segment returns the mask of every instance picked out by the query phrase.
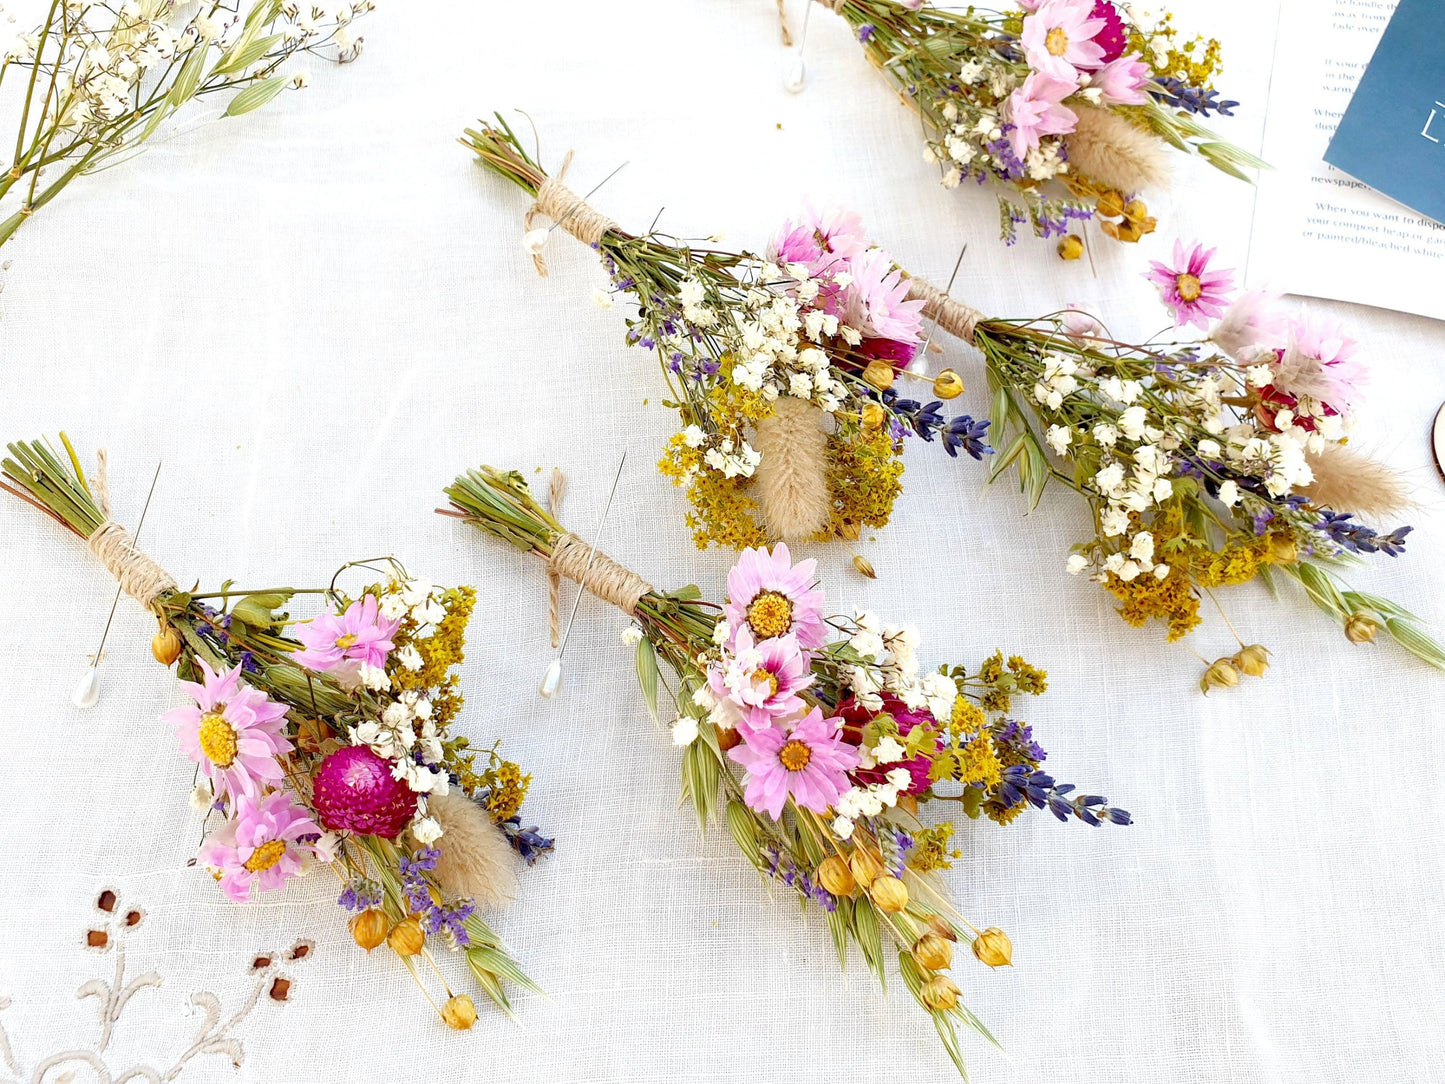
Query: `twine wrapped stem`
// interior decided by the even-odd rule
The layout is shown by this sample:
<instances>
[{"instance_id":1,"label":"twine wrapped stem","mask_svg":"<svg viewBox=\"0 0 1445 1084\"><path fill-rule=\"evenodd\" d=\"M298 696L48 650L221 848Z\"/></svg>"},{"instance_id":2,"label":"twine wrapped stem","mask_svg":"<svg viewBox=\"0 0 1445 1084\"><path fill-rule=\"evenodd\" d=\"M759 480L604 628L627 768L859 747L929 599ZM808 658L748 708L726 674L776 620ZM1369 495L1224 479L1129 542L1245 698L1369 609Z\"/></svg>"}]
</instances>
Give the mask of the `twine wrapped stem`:
<instances>
[{"instance_id":1,"label":"twine wrapped stem","mask_svg":"<svg viewBox=\"0 0 1445 1084\"><path fill-rule=\"evenodd\" d=\"M935 321L939 327L967 343L973 345L976 326L985 318L983 313L953 298L924 279L916 277L909 277L909 299L924 300L924 314Z\"/></svg>"},{"instance_id":2,"label":"twine wrapped stem","mask_svg":"<svg viewBox=\"0 0 1445 1084\"><path fill-rule=\"evenodd\" d=\"M642 598L655 590L653 586L600 551L593 555L590 543L570 533L564 533L556 537L548 563L549 572L581 584L585 581L585 589L595 596L618 607L630 616L635 615L637 605ZM555 608L550 612L554 640L558 634L556 613Z\"/></svg>"},{"instance_id":3,"label":"twine wrapped stem","mask_svg":"<svg viewBox=\"0 0 1445 1084\"><path fill-rule=\"evenodd\" d=\"M531 233L539 216L549 218L555 226L560 226L577 239L590 246L599 244L607 231L618 228L614 221L597 211L581 197L569 189L563 181L573 158L573 152L569 150L556 176L547 176L539 186L534 202L524 216L524 232ZM549 272L542 253L538 250L533 252L534 265L539 275L545 278Z\"/></svg>"},{"instance_id":4,"label":"twine wrapped stem","mask_svg":"<svg viewBox=\"0 0 1445 1084\"><path fill-rule=\"evenodd\" d=\"M97 471L90 484L104 519L87 540L87 547L105 566L116 579L124 592L154 613L160 614L155 602L161 596L179 588L174 578L152 559L137 548L130 532L110 518L111 510L108 490L106 452L102 449L97 454Z\"/></svg>"}]
</instances>

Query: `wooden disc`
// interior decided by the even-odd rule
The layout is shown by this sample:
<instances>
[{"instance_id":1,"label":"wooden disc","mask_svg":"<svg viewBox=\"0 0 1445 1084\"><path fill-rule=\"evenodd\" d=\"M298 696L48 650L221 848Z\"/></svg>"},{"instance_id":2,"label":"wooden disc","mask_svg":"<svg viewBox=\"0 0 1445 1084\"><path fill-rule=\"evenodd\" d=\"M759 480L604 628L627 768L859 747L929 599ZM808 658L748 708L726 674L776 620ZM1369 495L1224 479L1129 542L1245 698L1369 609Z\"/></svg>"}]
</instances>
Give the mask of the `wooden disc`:
<instances>
[{"instance_id":1,"label":"wooden disc","mask_svg":"<svg viewBox=\"0 0 1445 1084\"><path fill-rule=\"evenodd\" d=\"M1443 405L1435 417L1432 430L1432 447L1438 473L1445 479L1445 405Z\"/></svg>"}]
</instances>

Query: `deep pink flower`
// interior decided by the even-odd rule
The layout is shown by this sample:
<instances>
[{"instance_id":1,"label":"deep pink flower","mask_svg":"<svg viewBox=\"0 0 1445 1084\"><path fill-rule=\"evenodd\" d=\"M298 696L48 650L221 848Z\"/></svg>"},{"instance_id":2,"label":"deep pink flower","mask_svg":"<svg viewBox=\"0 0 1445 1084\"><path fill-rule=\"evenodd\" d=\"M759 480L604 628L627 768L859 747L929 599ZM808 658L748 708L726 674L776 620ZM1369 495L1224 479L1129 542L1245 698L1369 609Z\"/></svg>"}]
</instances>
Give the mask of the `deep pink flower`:
<instances>
[{"instance_id":1,"label":"deep pink flower","mask_svg":"<svg viewBox=\"0 0 1445 1084\"><path fill-rule=\"evenodd\" d=\"M417 806L417 796L404 780L394 777L391 763L378 755L367 745L354 745L337 750L326 757L314 773L312 799L323 826L330 831L349 831L391 839L400 834L414 816Z\"/></svg>"},{"instance_id":2,"label":"deep pink flower","mask_svg":"<svg viewBox=\"0 0 1445 1084\"><path fill-rule=\"evenodd\" d=\"M1076 84L1078 70L1093 70L1103 66L1106 49L1094 39L1107 25L1105 19L1093 17L1094 0L1048 0L1024 19L1020 41L1030 66L1034 71Z\"/></svg>"},{"instance_id":3,"label":"deep pink flower","mask_svg":"<svg viewBox=\"0 0 1445 1084\"><path fill-rule=\"evenodd\" d=\"M1145 90L1151 78L1151 71L1138 54L1130 54L1110 61L1090 76L1090 86L1101 91L1103 104L1142 105L1149 100Z\"/></svg>"},{"instance_id":4,"label":"deep pink flower","mask_svg":"<svg viewBox=\"0 0 1445 1084\"><path fill-rule=\"evenodd\" d=\"M808 657L800 650L795 636L787 635L756 643L750 628L746 624L737 630L731 655L725 657L721 666L713 666L708 673L710 689L718 699L728 701L740 711L742 725L751 730L767 729L775 720L797 714L805 710L805 704L797 694L812 684L813 678Z\"/></svg>"},{"instance_id":5,"label":"deep pink flower","mask_svg":"<svg viewBox=\"0 0 1445 1084\"><path fill-rule=\"evenodd\" d=\"M285 775L277 758L287 755L293 746L283 735L287 708L240 680L241 666L219 673L198 658L203 683L180 682L196 703L166 712L162 721L175 726L183 752L200 766L218 797L258 797L265 785L278 783Z\"/></svg>"},{"instance_id":6,"label":"deep pink flower","mask_svg":"<svg viewBox=\"0 0 1445 1084\"><path fill-rule=\"evenodd\" d=\"M908 343L886 338L865 338L857 349L859 353L868 358L888 361L898 368L904 368L915 359L919 350L919 343Z\"/></svg>"},{"instance_id":7,"label":"deep pink flower","mask_svg":"<svg viewBox=\"0 0 1445 1084\"><path fill-rule=\"evenodd\" d=\"M1172 266L1151 260L1151 271L1144 276L1159 288L1161 299L1166 307L1170 309L1177 327L1193 326L1208 331L1209 320L1219 318L1234 286L1235 271L1231 270L1211 271L1209 265L1217 250L1204 248L1197 243L1186 249L1181 240L1175 242Z\"/></svg>"},{"instance_id":8,"label":"deep pink flower","mask_svg":"<svg viewBox=\"0 0 1445 1084\"><path fill-rule=\"evenodd\" d=\"M1103 20L1105 26L1095 35L1094 40L1103 50L1103 60L1106 65L1122 56L1128 44L1128 29L1113 0L1096 0L1091 13L1091 18Z\"/></svg>"},{"instance_id":9,"label":"deep pink flower","mask_svg":"<svg viewBox=\"0 0 1445 1084\"><path fill-rule=\"evenodd\" d=\"M728 600L724 612L731 631L728 648L735 647L739 632L746 626L757 643L789 634L794 635L800 648L806 651L822 647L828 636L822 615L823 593L814 589L816 561L808 558L793 567L787 545L779 542L772 551L762 548L745 549L727 577Z\"/></svg>"},{"instance_id":10,"label":"deep pink flower","mask_svg":"<svg viewBox=\"0 0 1445 1084\"><path fill-rule=\"evenodd\" d=\"M908 300L909 285L888 254L880 249L872 249L849 259L848 268L853 280L847 291L847 322L867 338L881 338L908 345L921 342L923 300Z\"/></svg>"},{"instance_id":11,"label":"deep pink flower","mask_svg":"<svg viewBox=\"0 0 1445 1084\"><path fill-rule=\"evenodd\" d=\"M265 892L277 888L301 872L303 858L316 852L310 842L300 842L306 837L318 837L322 832L304 809L286 792L274 792L258 802L247 796L237 800L234 816L203 841L197 860L214 871L222 888L230 898L245 903L251 896L253 887Z\"/></svg>"},{"instance_id":12,"label":"deep pink flower","mask_svg":"<svg viewBox=\"0 0 1445 1084\"><path fill-rule=\"evenodd\" d=\"M896 721L900 738L906 738L916 725L925 724L937 727L937 719L927 710L911 711L904 702L892 696L884 696L880 711L872 711L859 704L855 698L851 696L837 705L838 715L844 720L843 737L854 744L861 744L863 728L879 714L888 714ZM932 758L924 753L908 760L880 765L874 768L858 770L852 773L854 780L861 785L887 782L887 772L900 767L907 768L912 781L905 793L920 794L932 785L930 774Z\"/></svg>"},{"instance_id":13,"label":"deep pink flower","mask_svg":"<svg viewBox=\"0 0 1445 1084\"><path fill-rule=\"evenodd\" d=\"M401 618L389 620L380 617L377 599L371 593L352 603L342 614L327 613L296 625L295 633L305 649L292 653L293 660L300 665L319 672L328 671L346 661L382 668L394 645L390 638L400 626Z\"/></svg>"},{"instance_id":14,"label":"deep pink flower","mask_svg":"<svg viewBox=\"0 0 1445 1084\"><path fill-rule=\"evenodd\" d=\"M1028 77L1022 86L1015 90L1003 104L1000 117L1010 126L1008 135L1015 156L1021 159L1038 146L1043 136L1072 133L1077 123L1077 113L1060 103L1078 90L1075 82L1036 72Z\"/></svg>"},{"instance_id":15,"label":"deep pink flower","mask_svg":"<svg viewBox=\"0 0 1445 1084\"><path fill-rule=\"evenodd\" d=\"M789 797L800 807L824 814L849 786L847 772L858 763L859 751L837 735L841 720L825 717L817 707L789 728L774 726L762 731L743 731L744 743L729 750L728 757L744 767L747 773L744 801L750 808L768 813L774 820L778 820Z\"/></svg>"}]
</instances>

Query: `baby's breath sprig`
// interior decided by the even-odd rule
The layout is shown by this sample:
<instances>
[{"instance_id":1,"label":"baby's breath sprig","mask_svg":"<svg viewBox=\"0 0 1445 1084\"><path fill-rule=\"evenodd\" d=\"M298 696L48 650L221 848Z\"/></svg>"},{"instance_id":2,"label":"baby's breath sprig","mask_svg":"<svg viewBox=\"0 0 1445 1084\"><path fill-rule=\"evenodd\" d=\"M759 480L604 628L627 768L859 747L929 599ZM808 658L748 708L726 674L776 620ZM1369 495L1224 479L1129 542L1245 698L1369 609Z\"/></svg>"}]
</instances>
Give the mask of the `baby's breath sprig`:
<instances>
[{"instance_id":1,"label":"baby's breath sprig","mask_svg":"<svg viewBox=\"0 0 1445 1084\"><path fill-rule=\"evenodd\" d=\"M293 58L305 54L336 63L347 63L359 57L363 40L352 32L352 21L374 9L373 0L208 0L184 19L173 0L52 0L43 21L32 32L19 34L0 62L0 101L13 105L18 121L11 166L0 177L0 245L78 177L96 172L136 155L167 120L193 102L216 97L225 101L224 115L233 118L263 107L285 90L304 87L307 75L301 70L282 71Z\"/></svg>"}]
</instances>

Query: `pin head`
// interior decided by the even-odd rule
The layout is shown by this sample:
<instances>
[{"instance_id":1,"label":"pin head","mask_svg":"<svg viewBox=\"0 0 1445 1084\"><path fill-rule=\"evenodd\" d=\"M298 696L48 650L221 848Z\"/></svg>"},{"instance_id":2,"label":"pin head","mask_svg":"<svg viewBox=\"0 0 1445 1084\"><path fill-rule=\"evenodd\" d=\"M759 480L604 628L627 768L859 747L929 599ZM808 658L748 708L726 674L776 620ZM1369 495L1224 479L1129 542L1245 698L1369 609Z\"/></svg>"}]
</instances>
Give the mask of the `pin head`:
<instances>
[{"instance_id":1,"label":"pin head","mask_svg":"<svg viewBox=\"0 0 1445 1084\"><path fill-rule=\"evenodd\" d=\"M787 92L795 94L799 93L805 88L807 76L806 67L801 51L789 59L783 78L783 86Z\"/></svg>"},{"instance_id":2,"label":"pin head","mask_svg":"<svg viewBox=\"0 0 1445 1084\"><path fill-rule=\"evenodd\" d=\"M539 693L543 698L550 699L555 697L560 690L563 676L561 658L552 660L547 668L539 688Z\"/></svg>"},{"instance_id":3,"label":"pin head","mask_svg":"<svg viewBox=\"0 0 1445 1084\"><path fill-rule=\"evenodd\" d=\"M100 681L96 667L92 665L85 672L72 691L71 698L72 704L77 708L84 710L94 707L98 701L100 692Z\"/></svg>"}]
</instances>

